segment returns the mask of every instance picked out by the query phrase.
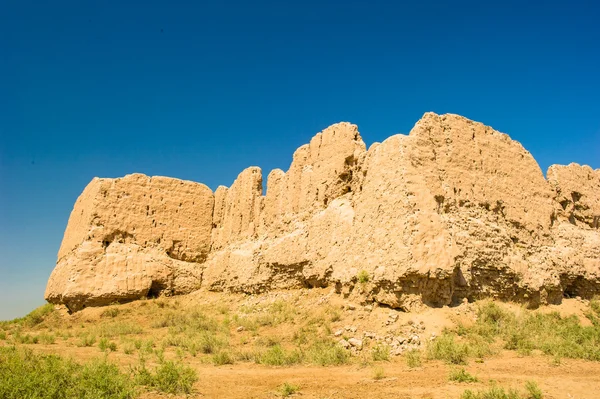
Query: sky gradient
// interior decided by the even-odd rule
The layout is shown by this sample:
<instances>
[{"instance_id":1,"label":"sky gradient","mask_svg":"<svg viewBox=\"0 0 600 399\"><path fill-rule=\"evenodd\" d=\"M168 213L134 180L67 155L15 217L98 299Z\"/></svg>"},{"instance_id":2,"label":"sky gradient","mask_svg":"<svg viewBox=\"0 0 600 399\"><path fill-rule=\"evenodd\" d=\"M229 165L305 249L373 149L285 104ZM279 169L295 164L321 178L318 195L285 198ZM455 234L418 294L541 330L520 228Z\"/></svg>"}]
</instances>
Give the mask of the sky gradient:
<instances>
[{"instance_id":1,"label":"sky gradient","mask_svg":"<svg viewBox=\"0 0 600 399\"><path fill-rule=\"evenodd\" d=\"M550 164L576 162L600 169L600 3L596 1L465 2L317 1L190 2L176 1L52 1L3 0L0 7L0 320L21 316L43 303L45 284L53 267L67 221L77 196L94 176L117 177L134 172L175 177L206 183L210 188L231 184L239 172L251 165L261 166L265 178L273 167L287 170L294 150L328 125L341 121L356 123L367 145L397 133L407 133L424 112L457 113L509 134L531 152L544 172Z\"/></svg>"}]
</instances>

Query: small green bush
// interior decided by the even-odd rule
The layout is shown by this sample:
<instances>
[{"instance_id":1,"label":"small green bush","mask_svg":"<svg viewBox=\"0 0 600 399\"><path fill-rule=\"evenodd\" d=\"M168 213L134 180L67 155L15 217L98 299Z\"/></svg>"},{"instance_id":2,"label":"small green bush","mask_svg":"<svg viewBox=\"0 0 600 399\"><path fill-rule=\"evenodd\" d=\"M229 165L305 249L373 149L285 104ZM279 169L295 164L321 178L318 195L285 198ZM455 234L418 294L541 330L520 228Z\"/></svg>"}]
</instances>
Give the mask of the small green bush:
<instances>
[{"instance_id":1,"label":"small green bush","mask_svg":"<svg viewBox=\"0 0 600 399\"><path fill-rule=\"evenodd\" d=\"M461 395L460 399L543 399L543 393L535 382L530 381L525 384L526 393L522 394L517 390L511 388L507 390L501 387L495 385L490 388L484 390L476 391L467 390Z\"/></svg>"},{"instance_id":2,"label":"small green bush","mask_svg":"<svg viewBox=\"0 0 600 399\"><path fill-rule=\"evenodd\" d=\"M134 379L137 384L154 388L161 392L173 394L181 394L179 393L190 394L193 390L193 385L198 379L196 371L190 367L179 362L167 361L163 359L157 368L153 371L149 370L146 366L145 362L142 358L140 365L132 370L135 377Z\"/></svg>"},{"instance_id":3,"label":"small green bush","mask_svg":"<svg viewBox=\"0 0 600 399\"><path fill-rule=\"evenodd\" d=\"M384 378L385 378L385 372L383 368L381 367L375 367L373 370L373 379L376 380L380 380Z\"/></svg>"},{"instance_id":4,"label":"small green bush","mask_svg":"<svg viewBox=\"0 0 600 399\"><path fill-rule=\"evenodd\" d=\"M449 364L454 364L459 365L466 364L468 353L468 348L466 344L457 342L455 339L455 335L448 333L444 333L429 344L428 349L428 357L431 359L442 360Z\"/></svg>"},{"instance_id":5,"label":"small green bush","mask_svg":"<svg viewBox=\"0 0 600 399\"><path fill-rule=\"evenodd\" d=\"M295 350L288 351L281 347L281 345L276 345L271 347L265 351L257 355L256 360L257 363L262 364L276 366L283 366L297 364L301 362L301 353Z\"/></svg>"},{"instance_id":6,"label":"small green bush","mask_svg":"<svg viewBox=\"0 0 600 399\"><path fill-rule=\"evenodd\" d=\"M128 355L133 354L133 353L135 349L135 345L134 343L130 341L126 341L122 346L123 352L124 353Z\"/></svg>"},{"instance_id":7,"label":"small green bush","mask_svg":"<svg viewBox=\"0 0 600 399\"><path fill-rule=\"evenodd\" d=\"M80 340L75 344L79 347L89 347L94 345L96 341L96 336L92 335L86 333L80 337Z\"/></svg>"},{"instance_id":8,"label":"small green bush","mask_svg":"<svg viewBox=\"0 0 600 399\"><path fill-rule=\"evenodd\" d=\"M413 368L420 367L422 363L421 358L421 351L416 349L412 349L408 351L407 351L405 355L405 359L408 367Z\"/></svg>"},{"instance_id":9,"label":"small green bush","mask_svg":"<svg viewBox=\"0 0 600 399\"><path fill-rule=\"evenodd\" d=\"M234 363L234 359L230 352L226 351L221 351L213 355L213 363L216 365L221 365L232 364Z\"/></svg>"},{"instance_id":10,"label":"small green bush","mask_svg":"<svg viewBox=\"0 0 600 399\"><path fill-rule=\"evenodd\" d=\"M154 328L158 328L169 327L169 329L173 334L187 332L188 334L206 331L216 331L220 328L218 321L215 319L207 316L198 309L194 309L188 312L174 311L170 311L164 314L164 316L151 325Z\"/></svg>"},{"instance_id":11,"label":"small green bush","mask_svg":"<svg viewBox=\"0 0 600 399\"><path fill-rule=\"evenodd\" d=\"M537 384L533 381L527 381L525 385L526 391L527 389L527 394L526 399L543 399L543 394L541 390Z\"/></svg>"},{"instance_id":12,"label":"small green bush","mask_svg":"<svg viewBox=\"0 0 600 399\"><path fill-rule=\"evenodd\" d=\"M279 389L280 392L282 397L288 397L298 392L300 388L298 387L300 386L294 385L286 382L280 386Z\"/></svg>"},{"instance_id":13,"label":"small green bush","mask_svg":"<svg viewBox=\"0 0 600 399\"><path fill-rule=\"evenodd\" d=\"M35 309L27 315L22 319L21 319L23 324L28 327L32 327L41 323L52 313L54 312L54 305L48 303Z\"/></svg>"},{"instance_id":14,"label":"small green bush","mask_svg":"<svg viewBox=\"0 0 600 399\"><path fill-rule=\"evenodd\" d=\"M463 382L470 383L479 381L477 377L474 376L469 373L463 368L452 368L449 375L449 379L450 381Z\"/></svg>"},{"instance_id":15,"label":"small green bush","mask_svg":"<svg viewBox=\"0 0 600 399\"><path fill-rule=\"evenodd\" d=\"M99 349L104 352L104 351L109 350L113 351L113 352L117 350L117 347L116 343L110 341L106 338L101 338L98 344Z\"/></svg>"},{"instance_id":16,"label":"small green bush","mask_svg":"<svg viewBox=\"0 0 600 399\"><path fill-rule=\"evenodd\" d=\"M374 361L389 361L390 357L390 348L388 345L382 344L376 344L372 350L372 357Z\"/></svg>"},{"instance_id":17,"label":"small green bush","mask_svg":"<svg viewBox=\"0 0 600 399\"><path fill-rule=\"evenodd\" d=\"M41 342L48 345L50 344L54 344L56 339L55 335L51 334L43 333L38 335L38 337Z\"/></svg>"},{"instance_id":18,"label":"small green bush","mask_svg":"<svg viewBox=\"0 0 600 399\"><path fill-rule=\"evenodd\" d=\"M34 336L29 334L22 335L20 331L17 331L13 337L15 342L22 344L37 344L39 340L38 336Z\"/></svg>"},{"instance_id":19,"label":"small green bush","mask_svg":"<svg viewBox=\"0 0 600 399\"><path fill-rule=\"evenodd\" d=\"M133 384L127 375L121 373L116 365L110 363L105 360L94 360L85 364L81 371L80 377L74 391L75 391L74 398L119 398L124 399L136 396Z\"/></svg>"},{"instance_id":20,"label":"small green bush","mask_svg":"<svg viewBox=\"0 0 600 399\"><path fill-rule=\"evenodd\" d=\"M358 282L362 284L368 283L370 281L370 277L368 272L365 270L360 270L362 271L358 272L357 277Z\"/></svg>"},{"instance_id":21,"label":"small green bush","mask_svg":"<svg viewBox=\"0 0 600 399\"><path fill-rule=\"evenodd\" d=\"M467 390L461 395L460 399L523 399L519 393L515 389L510 389L506 392L504 388L496 386L494 386L486 390L476 391Z\"/></svg>"},{"instance_id":22,"label":"small green bush","mask_svg":"<svg viewBox=\"0 0 600 399\"><path fill-rule=\"evenodd\" d=\"M586 312L586 316L592 323L595 327L600 327L600 300L599 298L595 298L590 301L590 309Z\"/></svg>"},{"instance_id":23,"label":"small green bush","mask_svg":"<svg viewBox=\"0 0 600 399\"><path fill-rule=\"evenodd\" d=\"M105 360L93 360L82 365L55 355L38 355L29 350L12 347L0 347L0 398L7 399L33 398L40 399L69 399L74 398L97 399L103 398L112 399L129 399L135 397L135 388L127 376L119 371L116 365L109 363Z\"/></svg>"},{"instance_id":24,"label":"small green bush","mask_svg":"<svg viewBox=\"0 0 600 399\"><path fill-rule=\"evenodd\" d=\"M348 363L350 358L349 352L333 341L327 340L315 340L304 352L304 357L307 362L321 366L340 365Z\"/></svg>"},{"instance_id":25,"label":"small green bush","mask_svg":"<svg viewBox=\"0 0 600 399\"><path fill-rule=\"evenodd\" d=\"M198 378L194 369L180 363L176 363L171 361L166 361L157 367L154 378L153 386L162 392L176 394L180 393L191 394L193 385L197 380Z\"/></svg>"}]
</instances>

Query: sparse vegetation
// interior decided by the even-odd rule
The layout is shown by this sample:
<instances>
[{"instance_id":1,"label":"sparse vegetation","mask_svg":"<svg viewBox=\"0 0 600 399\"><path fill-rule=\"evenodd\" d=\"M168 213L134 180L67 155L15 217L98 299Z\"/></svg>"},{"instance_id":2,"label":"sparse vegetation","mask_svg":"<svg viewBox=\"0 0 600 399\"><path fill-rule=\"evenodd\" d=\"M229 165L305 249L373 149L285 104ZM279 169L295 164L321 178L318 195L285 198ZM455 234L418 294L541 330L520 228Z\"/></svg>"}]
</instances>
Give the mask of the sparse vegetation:
<instances>
[{"instance_id":1,"label":"sparse vegetation","mask_svg":"<svg viewBox=\"0 0 600 399\"><path fill-rule=\"evenodd\" d=\"M145 307L140 304L112 305L104 309L95 309L66 317L47 305L20 319L0 323L0 349L5 350L11 345L18 345L16 351L24 350L20 345L30 345L31 350L73 353L94 353L103 358L94 367L108 379L112 370L131 380L126 387L124 396L105 396L129 398L147 390L169 395L189 394L198 376L188 363L219 366L251 362L267 366L290 367L300 365L323 366L328 367L352 363L374 380L386 378L381 362L405 361L409 368L418 368L428 359L442 361L451 365L447 380L458 383L474 383L479 379L461 366L470 361L483 362L484 358L504 349L517 351L521 355L543 352L549 355L548 362L558 366L564 358L599 359L600 335L600 303L596 300L591 302L586 316L591 322L583 326L576 316L566 317L549 311L509 310L511 305L482 302L476 307L477 317L471 322L447 329L430 341L419 332L421 327L401 319L388 327L395 338L419 334L422 347L409 340L402 358L392 357L390 344L397 348L395 341L375 335L362 335L368 318L381 316L380 309L344 311L343 303L327 300L327 296L320 294L306 302L301 297L272 301L250 297L244 305L234 306L231 302L183 305L168 298L144 301ZM518 390L492 385L488 389L465 391L463 399L541 399L542 393L535 383L528 383ZM61 379L61 371L76 363L77 374L58 383L67 393L56 398L95 398L103 395L82 394L74 397L67 384L78 384L77 380L88 363L80 364L55 356L59 360L45 360L37 363L32 373L45 373L40 364L47 362L63 369L50 373ZM357 337L363 339L363 350L344 348L338 341ZM21 390L14 394L1 392L8 397L39 397ZM119 358L119 363L132 365L119 368L108 361L110 357ZM98 347L97 351L81 350L73 347ZM358 315L364 321L351 323ZM0 367L10 367L0 358ZM91 381L85 390L95 389ZM37 348L35 343L52 346ZM356 333L351 326L360 324ZM121 351L117 357L109 352Z\"/></svg>"},{"instance_id":2,"label":"sparse vegetation","mask_svg":"<svg viewBox=\"0 0 600 399\"><path fill-rule=\"evenodd\" d=\"M560 358L577 358L589 360L600 361L600 325L583 326L576 316L562 317L558 312L545 313L524 311L518 315L512 312L502 309L499 305L492 302L485 302L479 308L477 322L469 328L459 327L458 334L472 341L485 342L489 343L498 339L504 348L518 351L522 354L527 355L533 350L539 350L548 355ZM597 301L592 301L588 314L588 318L600 317L600 306L596 305ZM474 352L470 347L466 352Z\"/></svg>"},{"instance_id":3,"label":"sparse vegetation","mask_svg":"<svg viewBox=\"0 0 600 399\"><path fill-rule=\"evenodd\" d=\"M338 345L334 342L329 340L318 340L312 343L304 353L304 358L306 362L322 366L342 365L348 363L350 356L349 352Z\"/></svg>"},{"instance_id":4,"label":"sparse vegetation","mask_svg":"<svg viewBox=\"0 0 600 399\"><path fill-rule=\"evenodd\" d=\"M385 378L385 372L383 368L381 367L375 367L373 370L373 379L376 380L380 380L384 378Z\"/></svg>"},{"instance_id":5,"label":"sparse vegetation","mask_svg":"<svg viewBox=\"0 0 600 399\"><path fill-rule=\"evenodd\" d=\"M276 345L259 354L255 357L255 361L260 364L275 366L282 366L291 365L295 364L300 363L302 356L300 352L296 350L286 350L279 345Z\"/></svg>"},{"instance_id":6,"label":"sparse vegetation","mask_svg":"<svg viewBox=\"0 0 600 399\"><path fill-rule=\"evenodd\" d=\"M47 303L35 309L25 316L21 318L17 318L10 321L6 321L0 322L0 328L4 329L10 326L15 325L23 326L28 327L33 327L41 323L52 314L53 314L55 309L53 304Z\"/></svg>"},{"instance_id":7,"label":"sparse vegetation","mask_svg":"<svg viewBox=\"0 0 600 399\"><path fill-rule=\"evenodd\" d=\"M221 365L232 364L234 363L234 359L230 352L228 351L223 350L213 355L213 363L216 365Z\"/></svg>"},{"instance_id":8,"label":"sparse vegetation","mask_svg":"<svg viewBox=\"0 0 600 399\"><path fill-rule=\"evenodd\" d=\"M372 357L374 361L389 361L390 359L390 347L387 345L378 343L373 347L372 352Z\"/></svg>"},{"instance_id":9,"label":"sparse vegetation","mask_svg":"<svg viewBox=\"0 0 600 399\"><path fill-rule=\"evenodd\" d=\"M119 308L115 307L110 307L102 312L101 317L108 318L114 318L118 316L120 312Z\"/></svg>"},{"instance_id":10,"label":"sparse vegetation","mask_svg":"<svg viewBox=\"0 0 600 399\"><path fill-rule=\"evenodd\" d=\"M133 354L133 353L135 349L135 344L132 342L126 342L126 343L122 345L123 352L128 355Z\"/></svg>"},{"instance_id":11,"label":"sparse vegetation","mask_svg":"<svg viewBox=\"0 0 600 399\"><path fill-rule=\"evenodd\" d=\"M359 283L364 284L368 283L370 281L370 277L368 272L365 270L360 270L357 275L357 279Z\"/></svg>"},{"instance_id":12,"label":"sparse vegetation","mask_svg":"<svg viewBox=\"0 0 600 399\"><path fill-rule=\"evenodd\" d=\"M280 391L282 397L288 397L298 392L300 388L299 387L298 385L291 384L287 382L286 382L279 387L279 393Z\"/></svg>"},{"instance_id":13,"label":"sparse vegetation","mask_svg":"<svg viewBox=\"0 0 600 399\"><path fill-rule=\"evenodd\" d=\"M36 398L41 399L92 398L125 399L135 397L134 387L126 375L120 372L116 366L104 360L93 360L82 365L55 355L41 355L35 354L29 350L12 347L0 347L0 397L6 399Z\"/></svg>"},{"instance_id":14,"label":"sparse vegetation","mask_svg":"<svg viewBox=\"0 0 600 399\"><path fill-rule=\"evenodd\" d=\"M476 391L467 390L461 395L461 399L543 399L543 395L537 384L534 382L530 381L525 384L525 393L522 393L515 389L511 388L507 390L496 385L484 390Z\"/></svg>"},{"instance_id":15,"label":"sparse vegetation","mask_svg":"<svg viewBox=\"0 0 600 399\"><path fill-rule=\"evenodd\" d=\"M89 347L94 345L96 341L96 337L87 333L84 333L80 338L76 345L80 347Z\"/></svg>"},{"instance_id":16,"label":"sparse vegetation","mask_svg":"<svg viewBox=\"0 0 600 399\"><path fill-rule=\"evenodd\" d=\"M50 344L54 344L56 340L56 338L54 334L46 333L42 333L38 335L40 342L47 345Z\"/></svg>"},{"instance_id":17,"label":"sparse vegetation","mask_svg":"<svg viewBox=\"0 0 600 399\"><path fill-rule=\"evenodd\" d=\"M143 332L143 329L139 325L127 322L119 321L113 322L104 322L97 325L93 328L91 330L96 336L109 338L126 335L139 334Z\"/></svg>"},{"instance_id":18,"label":"sparse vegetation","mask_svg":"<svg viewBox=\"0 0 600 399\"><path fill-rule=\"evenodd\" d=\"M527 399L543 399L543 393L537 384L533 381L527 381L525 385L525 387L527 391Z\"/></svg>"},{"instance_id":19,"label":"sparse vegetation","mask_svg":"<svg viewBox=\"0 0 600 399\"><path fill-rule=\"evenodd\" d=\"M104 352L108 350L113 351L113 352L117 350L117 344L111 341L106 338L101 338L98 344L99 349Z\"/></svg>"},{"instance_id":20,"label":"sparse vegetation","mask_svg":"<svg viewBox=\"0 0 600 399\"><path fill-rule=\"evenodd\" d=\"M406 363L408 367L413 368L420 367L422 363L421 356L421 351L416 349L413 349L406 352L405 357Z\"/></svg>"},{"instance_id":21,"label":"sparse vegetation","mask_svg":"<svg viewBox=\"0 0 600 399\"><path fill-rule=\"evenodd\" d=\"M154 388L161 392L173 394L178 394L182 393L189 394L193 392L193 385L198 379L196 371L190 367L180 362L168 361L162 360L155 370L151 370L147 368L145 360L142 358L140 361L140 365L133 369L134 379L137 384Z\"/></svg>"},{"instance_id":22,"label":"sparse vegetation","mask_svg":"<svg viewBox=\"0 0 600 399\"><path fill-rule=\"evenodd\" d=\"M466 344L457 342L454 335L449 333L445 333L433 341L428 347L427 355L429 359L442 360L449 364L461 365L466 363L468 355L469 349Z\"/></svg>"},{"instance_id":23,"label":"sparse vegetation","mask_svg":"<svg viewBox=\"0 0 600 399\"><path fill-rule=\"evenodd\" d=\"M449 380L452 381L463 383L467 383L478 382L478 378L474 376L469 373L463 368L452 368L449 375Z\"/></svg>"}]
</instances>

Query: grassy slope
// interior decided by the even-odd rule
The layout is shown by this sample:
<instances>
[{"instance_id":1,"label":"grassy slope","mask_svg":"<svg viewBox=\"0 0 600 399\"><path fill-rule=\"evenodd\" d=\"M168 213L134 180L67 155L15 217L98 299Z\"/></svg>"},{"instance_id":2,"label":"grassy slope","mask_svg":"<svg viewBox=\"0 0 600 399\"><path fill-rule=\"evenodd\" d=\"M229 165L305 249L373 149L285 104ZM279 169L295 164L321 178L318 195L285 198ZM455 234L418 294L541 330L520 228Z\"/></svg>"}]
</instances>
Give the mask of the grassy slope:
<instances>
[{"instance_id":1,"label":"grassy slope","mask_svg":"<svg viewBox=\"0 0 600 399\"><path fill-rule=\"evenodd\" d=\"M392 361L387 343L364 339L365 349L354 354L338 345L332 332L347 322L358 320L355 310L351 319L338 296L329 297L316 307L302 298L307 294L299 291L283 294L278 298L268 297L245 300L241 297L215 296L211 301L197 297L163 298L88 310L71 316L63 315L51 305L45 305L23 318L0 323L0 397L13 398L29 397L52 398L132 398L150 391L178 394L192 393L199 377L190 362L223 365L258 364L268 366L291 366L295 365L336 366L350 364L359 367L375 367L373 380L386 379L382 366ZM544 354L558 366L564 357L600 362L600 302L593 301L587 306L585 326L577 316L562 316L555 312L534 312L490 302L481 302L474 307L472 317L463 318L418 349L408 351L401 357L408 367L420 367L428 362L442 361L451 365L464 365L499 355L505 351L514 351L520 356ZM493 383L478 390L465 390L463 398L539 398L542 393L532 381L520 390L507 390ZM449 379L458 383L474 383L479 379L463 369L450 368ZM66 347L82 355L74 359L41 353L55 353ZM378 328L380 320L359 317L360 321ZM289 389L293 384L284 385L279 395L288 396L297 391Z\"/></svg>"}]
</instances>

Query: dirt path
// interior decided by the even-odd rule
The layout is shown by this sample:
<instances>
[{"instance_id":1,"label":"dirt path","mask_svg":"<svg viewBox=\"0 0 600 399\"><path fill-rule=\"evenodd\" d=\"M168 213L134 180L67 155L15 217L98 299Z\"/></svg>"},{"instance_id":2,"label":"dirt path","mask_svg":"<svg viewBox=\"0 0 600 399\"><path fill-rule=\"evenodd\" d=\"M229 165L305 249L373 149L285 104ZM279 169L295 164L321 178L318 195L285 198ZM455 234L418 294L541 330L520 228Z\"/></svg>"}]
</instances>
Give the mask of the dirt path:
<instances>
[{"instance_id":1,"label":"dirt path","mask_svg":"<svg viewBox=\"0 0 600 399\"><path fill-rule=\"evenodd\" d=\"M469 372L477 376L481 382L468 384L448 381L449 366L436 362L431 362L418 369L409 369L401 362L393 362L382 365L386 377L378 381L373 379L373 367L360 368L356 366L334 367L306 367L272 368L244 364L225 367L216 367L208 365L197 365L200 380L197 384L198 397L217 398L266 398L278 396L277 387L286 382L300 386L300 398L429 398L433 399L458 398L465 389L481 389L491 386L490 380L495 380L500 386L522 389L526 381L532 380L537 382L547 399L595 399L599 397L600 381L600 364L582 361L573 361L563 360L560 366L552 366L547 357L532 357L522 358L506 356L501 358L491 359L482 364L473 363L466 367Z\"/></svg>"}]
</instances>

